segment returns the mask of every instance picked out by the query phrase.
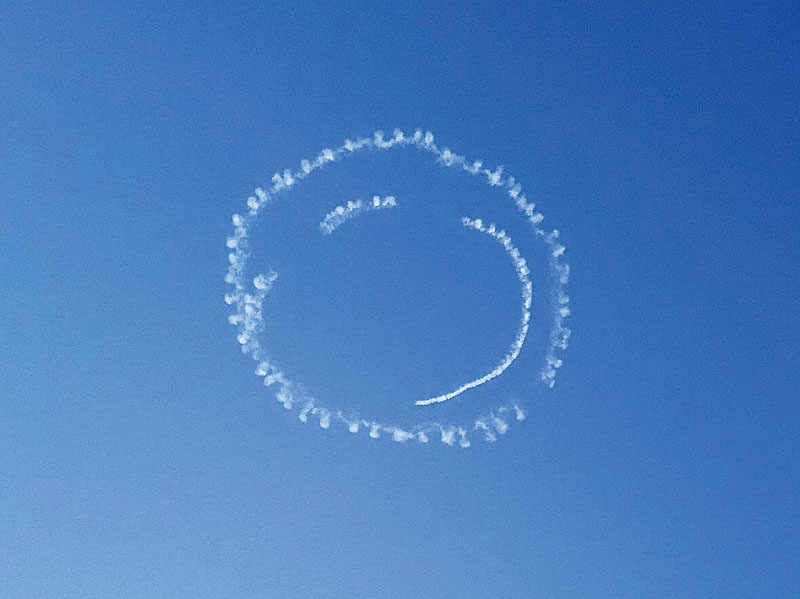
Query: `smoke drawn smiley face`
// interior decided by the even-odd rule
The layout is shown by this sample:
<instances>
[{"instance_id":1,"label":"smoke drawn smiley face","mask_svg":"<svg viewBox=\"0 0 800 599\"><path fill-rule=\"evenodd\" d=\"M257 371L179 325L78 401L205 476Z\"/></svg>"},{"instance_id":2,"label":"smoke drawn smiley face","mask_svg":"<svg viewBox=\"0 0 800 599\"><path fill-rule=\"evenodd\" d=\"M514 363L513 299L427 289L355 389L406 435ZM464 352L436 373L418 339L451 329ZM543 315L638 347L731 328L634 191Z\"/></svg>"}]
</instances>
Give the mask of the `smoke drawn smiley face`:
<instances>
[{"instance_id":1,"label":"smoke drawn smiley face","mask_svg":"<svg viewBox=\"0 0 800 599\"><path fill-rule=\"evenodd\" d=\"M300 420L316 419L321 427L327 429L334 422L343 423L353 434L365 429L370 437L386 436L400 442L412 439L425 443L435 434L446 444L468 446L471 431L479 431L486 440L492 441L507 431L509 419L524 420L522 408L516 402L506 402L466 423L446 423L426 421L404 427L388 424L328 407L287 376L278 364L274 363L258 340L263 327L265 299L279 276L274 270L257 274L247 272L251 226L262 211L273 203L276 197L287 193L328 163L335 163L354 154L405 148L421 150L440 164L484 182L495 192L500 192L527 222L527 235L542 241L547 249L551 286L552 322L545 359L537 378L551 388L561 361L556 355L557 350L566 348L570 332L563 324L569 312L565 288L570 267L561 261L565 249L558 241L558 230L547 231L541 227L542 216L527 199L514 177L504 176L502 167L487 169L478 161L470 162L446 148L441 149L434 143L432 134L418 131L409 136L396 129L393 136L387 140L380 131L372 137L346 141L336 149L325 149L313 160L302 160L299 169L288 169L274 175L270 190L257 189L247 203L247 214L233 216L234 233L228 240L230 266L224 280L233 287L225 296L226 302L236 308L228 320L237 327L237 337L243 352L250 355L257 363L255 372L285 408L298 410ZM461 225L490 237L504 249L516 272L521 291L521 314L516 336L502 360L489 372L442 393L416 400L417 409L424 413L426 406L447 402L500 376L517 358L525 341L531 317L532 291L528 263L505 230L476 214L462 215ZM392 196L376 196L369 200L351 200L329 211L317 224L323 236L329 236L346 221L364 212L394 208L398 201Z\"/></svg>"}]
</instances>

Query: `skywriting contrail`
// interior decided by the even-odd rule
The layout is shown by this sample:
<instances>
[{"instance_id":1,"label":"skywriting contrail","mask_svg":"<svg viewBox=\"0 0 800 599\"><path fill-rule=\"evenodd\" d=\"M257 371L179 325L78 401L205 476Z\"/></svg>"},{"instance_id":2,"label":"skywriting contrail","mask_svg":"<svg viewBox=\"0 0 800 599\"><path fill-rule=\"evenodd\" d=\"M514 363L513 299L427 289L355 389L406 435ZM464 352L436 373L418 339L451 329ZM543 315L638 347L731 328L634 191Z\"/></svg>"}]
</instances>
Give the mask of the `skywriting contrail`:
<instances>
[{"instance_id":1,"label":"skywriting contrail","mask_svg":"<svg viewBox=\"0 0 800 599\"><path fill-rule=\"evenodd\" d=\"M528 333L532 300L532 284L528 276L530 272L527 263L504 230L497 230L493 223L485 227L481 219L473 220L467 217L462 217L462 224L469 228L488 234L502 244L514 263L516 271L522 287L523 306L521 323L515 340L501 362L491 371L483 376L462 385L453 391L423 400L416 401L414 405L423 406L443 402L454 398L468 390L475 388L488 382L502 374L518 356Z\"/></svg>"},{"instance_id":2,"label":"skywriting contrail","mask_svg":"<svg viewBox=\"0 0 800 599\"><path fill-rule=\"evenodd\" d=\"M479 430L487 441L492 441L509 430L508 417L522 421L526 415L517 402L511 402L475 419L469 426L427 422L406 429L326 408L299 385L291 381L269 357L258 341L258 334L263 328L263 301L277 279L277 273L258 274L248 281L245 269L249 255L249 227L261 211L278 193L284 193L322 167L365 149L386 150L394 148L413 147L432 154L442 165L484 178L489 186L503 190L529 222L535 235L548 246L550 272L552 276L552 326L540 379L547 387L554 387L557 370L563 364L557 353L566 348L571 333L564 323L570 312L566 287L569 277L569 265L562 261L566 249L559 241L559 231L541 228L543 217L522 192L522 187L512 176L505 176L503 166L492 169L485 167L481 161L470 161L446 148L438 148L430 132L418 130L408 136L397 128L388 140L380 130L370 138L349 139L336 149L325 148L313 160L301 159L299 169L287 169L273 176L268 191L258 187L247 201L248 213L233 215L234 234L227 239L229 266L224 280L233 288L225 295L225 302L236 308L229 320L237 329L237 338L243 352L250 355L257 363L255 374L263 379L264 385L274 390L276 399L287 409L299 408L299 419L304 422L314 415L322 429L328 429L333 421L342 423L354 434L364 428L372 439L384 434L398 443L412 439L425 444L436 433L444 444L469 447L469 432ZM522 287L523 313L517 336L502 361L489 373L445 394L415 402L418 407L444 402L500 376L519 355L529 327L532 292L527 263L505 232L478 219L463 218L462 223L468 227L491 236L503 245L513 262ZM376 196L371 203L356 201L338 207L324 218L319 226L323 233L329 234L348 219L364 211L395 206L394 198Z\"/></svg>"},{"instance_id":3,"label":"skywriting contrail","mask_svg":"<svg viewBox=\"0 0 800 599\"><path fill-rule=\"evenodd\" d=\"M370 202L364 202L360 199L355 201L349 201L344 205L337 206L336 208L326 215L324 219L318 224L324 234L329 235L337 228L346 221L351 219L362 213L367 212L396 207L396 199L392 196L382 197L375 195Z\"/></svg>"}]
</instances>

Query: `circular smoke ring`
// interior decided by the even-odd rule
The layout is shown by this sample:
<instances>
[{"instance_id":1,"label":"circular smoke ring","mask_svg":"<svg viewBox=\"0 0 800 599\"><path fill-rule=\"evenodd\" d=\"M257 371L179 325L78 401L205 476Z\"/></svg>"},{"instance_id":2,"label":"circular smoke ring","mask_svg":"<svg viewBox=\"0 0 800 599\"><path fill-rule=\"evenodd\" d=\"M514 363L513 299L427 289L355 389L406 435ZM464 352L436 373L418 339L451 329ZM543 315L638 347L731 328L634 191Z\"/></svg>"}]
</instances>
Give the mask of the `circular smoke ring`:
<instances>
[{"instance_id":1,"label":"circular smoke ring","mask_svg":"<svg viewBox=\"0 0 800 599\"><path fill-rule=\"evenodd\" d=\"M548 346L539 379L548 387L554 387L556 372L563 362L556 356L558 349L566 349L571 331L563 324L570 312L565 288L569 278L569 265L560 261L566 248L559 243L559 230L548 231L540 227L543 217L527 199L520 184L511 176L504 176L502 167L491 170L480 161L469 162L463 157L435 144L431 133L418 130L409 136L397 129L388 141L379 130L373 137L346 141L337 149L324 148L313 161L302 159L299 170L288 169L274 175L268 192L259 187L247 201L248 211L245 215L233 214L234 234L228 238L229 266L224 279L233 289L224 295L226 303L236 307L228 322L237 327L237 338L243 352L250 355L257 363L255 374L264 379L264 385L275 390L275 398L288 410L299 407L299 420L306 423L310 415L316 417L321 428L328 429L333 421L343 423L353 434L364 428L373 439L385 433L398 443L414 439L425 444L432 434L439 434L442 442L452 446L457 440L460 447L469 447L469 431L481 431L488 442L508 431L508 417L524 420L526 414L517 403L502 405L466 425L427 422L404 428L359 417L347 416L340 411L327 408L292 381L269 358L256 337L263 327L262 304L278 275L274 271L257 275L250 281L246 280L245 269L249 255L248 246L249 228L261 211L277 194L285 192L323 166L367 148L383 150L402 147L415 147L430 153L444 166L457 169L475 176L486 177L487 185L503 189L532 226L535 236L548 245L549 265L553 282L552 290L553 318ZM527 263L506 232L481 220L464 217L461 222L464 226L491 236L502 245L514 264L522 289L522 316L516 338L503 359L492 371L447 393L414 402L419 407L450 400L501 375L519 355L529 328L532 288ZM352 201L331 211L318 225L323 234L329 235L344 222L364 212L397 206L395 198L374 196L370 202Z\"/></svg>"}]
</instances>

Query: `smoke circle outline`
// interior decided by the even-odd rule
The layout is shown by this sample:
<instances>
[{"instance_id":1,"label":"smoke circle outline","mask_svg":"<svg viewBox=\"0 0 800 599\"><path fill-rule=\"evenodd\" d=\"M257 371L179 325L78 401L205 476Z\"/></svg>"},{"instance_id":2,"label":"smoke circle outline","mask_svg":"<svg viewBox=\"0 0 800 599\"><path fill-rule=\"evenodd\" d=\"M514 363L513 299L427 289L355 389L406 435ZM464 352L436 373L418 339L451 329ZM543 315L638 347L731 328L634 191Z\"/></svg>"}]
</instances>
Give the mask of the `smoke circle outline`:
<instances>
[{"instance_id":1,"label":"smoke circle outline","mask_svg":"<svg viewBox=\"0 0 800 599\"><path fill-rule=\"evenodd\" d=\"M486 441L493 442L509 428L507 418L512 415L518 421L525 420L525 413L516 401L502 405L479 417L469 426L426 421L406 429L359 417L348 417L340 411L327 408L292 381L270 360L256 337L263 328L262 304L277 277L276 272L257 274L249 284L244 276L248 257L248 229L259 213L276 195L289 189L319 168L367 148L386 150L397 147L416 147L434 156L437 162L446 167L459 169L473 176L485 176L488 186L502 188L532 226L535 236L548 245L550 274L553 281L551 295L552 322L544 365L539 378L549 389L554 386L557 369L563 364L556 351L566 349L572 331L563 324L570 313L566 288L569 277L569 264L560 261L566 249L559 241L559 229L545 230L540 226L544 217L526 197L519 182L512 176L505 176L502 165L490 170L479 160L468 162L465 157L435 144L432 132L418 129L408 136L400 129L395 129L391 138L386 140L382 131L376 131L372 137L360 137L355 140L347 139L337 149L325 148L312 160L302 159L298 170L286 169L273 175L271 187L267 191L259 187L247 201L248 213L232 215L234 234L227 239L229 266L224 281L234 288L224 296L225 302L236 307L236 312L229 316L229 323L237 327L237 338L243 353L248 354L258 363L254 374L263 378L265 387L276 387L275 397L288 411L299 406L299 419L306 423L310 415L317 417L321 428L326 429L335 421L345 424L350 432L358 433L363 427L373 439L385 433L394 441L403 442L413 439L426 444L432 435L439 433L442 443L470 447L470 432L480 431ZM463 225L486 231L481 220L464 217Z\"/></svg>"}]
</instances>

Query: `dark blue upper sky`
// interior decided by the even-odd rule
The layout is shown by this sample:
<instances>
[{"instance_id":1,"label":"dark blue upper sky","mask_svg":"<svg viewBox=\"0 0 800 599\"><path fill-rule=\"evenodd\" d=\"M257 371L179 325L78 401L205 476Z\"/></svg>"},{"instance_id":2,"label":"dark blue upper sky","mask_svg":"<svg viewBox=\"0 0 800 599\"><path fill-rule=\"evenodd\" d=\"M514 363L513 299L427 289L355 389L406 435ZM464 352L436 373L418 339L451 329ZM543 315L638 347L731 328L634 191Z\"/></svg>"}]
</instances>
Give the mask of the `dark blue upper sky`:
<instances>
[{"instance_id":1,"label":"dark blue upper sky","mask_svg":"<svg viewBox=\"0 0 800 599\"><path fill-rule=\"evenodd\" d=\"M16 2L0 7L0 590L0 597L610 597L793 597L800 588L800 436L798 405L800 190L798 11L797 3L640 3L480 5L449 3L189 4L173 7ZM299 423L267 394L238 348L223 297L230 217L274 173L347 138L395 129L429 128L441 143L490 165L504 165L562 234L568 250L573 336L554 390L530 386L526 420L497 442L462 450L435 443L401 445ZM293 287L276 288L277 351L318 388L338 360L349 375L331 378L330 395L364 387L383 393L422 393L504 351L517 323L519 290L503 251L476 237L435 247L425 229L413 232L409 189L391 212L362 215L322 242L345 252L303 265L285 246ZM304 208L312 225L346 197L345 168L319 180L337 193ZM383 346L374 372L347 360ZM401 256L380 269L368 257L374 247ZM374 180L400 180L397 172L369 167ZM349 266L343 255L352 250L365 260ZM390 316L368 309L376 303L393 306ZM428 192L447 200L447 183Z\"/></svg>"}]
</instances>

